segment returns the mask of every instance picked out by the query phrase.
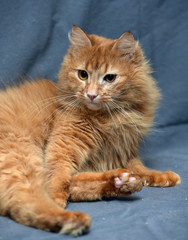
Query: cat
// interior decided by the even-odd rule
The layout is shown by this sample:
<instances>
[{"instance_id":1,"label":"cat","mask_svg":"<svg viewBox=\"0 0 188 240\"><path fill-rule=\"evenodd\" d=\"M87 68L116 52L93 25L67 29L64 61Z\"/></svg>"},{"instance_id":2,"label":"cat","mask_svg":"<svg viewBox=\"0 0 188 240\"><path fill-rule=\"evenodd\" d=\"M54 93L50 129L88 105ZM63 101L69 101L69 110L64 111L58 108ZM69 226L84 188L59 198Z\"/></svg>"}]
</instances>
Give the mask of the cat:
<instances>
[{"instance_id":1,"label":"cat","mask_svg":"<svg viewBox=\"0 0 188 240\"><path fill-rule=\"evenodd\" d=\"M77 26L73 26L72 36L69 36L71 44L60 69L57 83L44 79L24 83L0 92L0 215L10 217L19 223L45 230L77 236L89 230L91 222L90 216L84 213L67 211L65 209L67 201L84 201L99 200L105 197L125 196L141 190L143 186L157 186L164 187L178 185L181 181L179 175L170 171L162 172L151 170L144 166L138 155L138 148L141 141L150 129L153 121L153 117L160 95L160 91L151 75L152 71L139 44L130 32L124 33L120 38L115 40L95 35L89 35Z\"/></svg>"}]
</instances>

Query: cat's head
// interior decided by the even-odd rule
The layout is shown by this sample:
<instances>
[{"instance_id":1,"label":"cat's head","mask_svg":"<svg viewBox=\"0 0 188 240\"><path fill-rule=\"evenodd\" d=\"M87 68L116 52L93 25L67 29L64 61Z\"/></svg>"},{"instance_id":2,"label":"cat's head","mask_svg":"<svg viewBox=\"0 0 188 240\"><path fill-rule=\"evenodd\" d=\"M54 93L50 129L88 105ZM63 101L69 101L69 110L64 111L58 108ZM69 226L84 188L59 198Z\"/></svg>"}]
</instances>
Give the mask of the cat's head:
<instances>
[{"instance_id":1,"label":"cat's head","mask_svg":"<svg viewBox=\"0 0 188 240\"><path fill-rule=\"evenodd\" d=\"M89 35L87 34L77 26L73 26L72 32L72 36L70 37L71 45L66 56L65 56L59 75L59 86L63 101L75 107L82 107L96 111L107 111L120 107L126 107L131 108L141 106L146 101L152 101L152 94L154 83L150 75L150 69L144 57L141 49L138 43L130 32L126 32L118 40L109 39L95 35ZM151 99L148 99L149 95Z\"/></svg>"}]
</instances>

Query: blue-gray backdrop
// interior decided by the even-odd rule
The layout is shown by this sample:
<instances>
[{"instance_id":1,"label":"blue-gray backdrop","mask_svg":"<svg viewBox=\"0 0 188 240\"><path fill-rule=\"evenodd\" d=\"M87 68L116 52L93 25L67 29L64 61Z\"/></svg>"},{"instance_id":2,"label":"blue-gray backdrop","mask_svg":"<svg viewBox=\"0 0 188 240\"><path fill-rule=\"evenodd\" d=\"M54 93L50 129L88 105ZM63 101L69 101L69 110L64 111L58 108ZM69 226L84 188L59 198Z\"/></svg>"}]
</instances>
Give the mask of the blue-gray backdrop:
<instances>
[{"instance_id":1,"label":"blue-gray backdrop","mask_svg":"<svg viewBox=\"0 0 188 240\"><path fill-rule=\"evenodd\" d=\"M156 116L156 122L154 130L144 142L140 151L141 156L148 167L164 170L170 169L179 173L182 178L182 185L171 188L145 188L139 193L124 199L105 200L101 202L83 203L70 203L67 209L83 211L92 215L93 222L90 233L79 238L81 239L98 240L98 239L127 240L143 239L148 240L188 240L188 176L187 172L188 166L188 0L100 0L15 0L0 0L0 87L3 88L7 85L13 85L20 81L21 77L25 76L29 79L39 77L51 78L56 81L60 64L69 44L67 34L71 29L73 24L80 26L87 32L105 36L111 38L118 38L123 32L130 30L141 44L154 70L154 75L163 94L163 98ZM42 231L20 225L5 217L0 217L0 239L7 240L25 240L42 239L49 240L70 239L70 237Z\"/></svg>"}]
</instances>

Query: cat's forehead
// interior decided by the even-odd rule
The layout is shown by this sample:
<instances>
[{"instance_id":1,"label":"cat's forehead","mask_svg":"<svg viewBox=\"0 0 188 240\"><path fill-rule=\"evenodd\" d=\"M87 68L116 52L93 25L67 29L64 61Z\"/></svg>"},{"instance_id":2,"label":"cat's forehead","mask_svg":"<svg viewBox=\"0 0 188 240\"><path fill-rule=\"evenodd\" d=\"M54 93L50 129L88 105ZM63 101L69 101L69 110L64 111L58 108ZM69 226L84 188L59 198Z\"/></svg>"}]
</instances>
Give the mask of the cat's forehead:
<instances>
[{"instance_id":1,"label":"cat's forehead","mask_svg":"<svg viewBox=\"0 0 188 240\"><path fill-rule=\"evenodd\" d=\"M91 74L94 73L98 72L96 73L103 75L101 74L109 73L113 73L117 72L117 68L110 63L106 62L104 62L100 64L96 62L92 62L90 61L84 62L84 61L76 67L78 68L76 69L81 69L85 70L89 73Z\"/></svg>"},{"instance_id":2,"label":"cat's forehead","mask_svg":"<svg viewBox=\"0 0 188 240\"><path fill-rule=\"evenodd\" d=\"M112 64L106 61L101 61L97 59L91 59L93 60L86 61L85 64L85 70L87 70L89 72L97 71L103 73L107 72L112 70Z\"/></svg>"},{"instance_id":3,"label":"cat's forehead","mask_svg":"<svg viewBox=\"0 0 188 240\"><path fill-rule=\"evenodd\" d=\"M89 72L97 71L103 73L110 72L114 72L116 67L114 65L114 57L112 56L111 55L109 50L104 47L100 46L100 47L92 49L88 54L87 56L83 57L81 65L83 70L84 69L87 70Z\"/></svg>"}]
</instances>

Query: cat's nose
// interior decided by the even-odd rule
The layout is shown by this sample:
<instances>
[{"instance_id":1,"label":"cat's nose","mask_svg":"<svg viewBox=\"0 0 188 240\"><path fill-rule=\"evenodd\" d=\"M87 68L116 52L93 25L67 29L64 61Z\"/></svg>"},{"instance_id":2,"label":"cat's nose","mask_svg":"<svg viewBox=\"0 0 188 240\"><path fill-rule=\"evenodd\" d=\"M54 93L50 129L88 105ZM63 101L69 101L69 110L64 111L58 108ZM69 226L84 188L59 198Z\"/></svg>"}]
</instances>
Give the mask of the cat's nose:
<instances>
[{"instance_id":1,"label":"cat's nose","mask_svg":"<svg viewBox=\"0 0 188 240\"><path fill-rule=\"evenodd\" d=\"M96 94L87 94L87 96L91 101L92 103L94 100L98 95Z\"/></svg>"}]
</instances>

